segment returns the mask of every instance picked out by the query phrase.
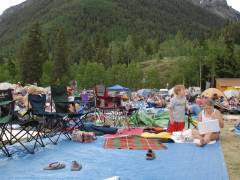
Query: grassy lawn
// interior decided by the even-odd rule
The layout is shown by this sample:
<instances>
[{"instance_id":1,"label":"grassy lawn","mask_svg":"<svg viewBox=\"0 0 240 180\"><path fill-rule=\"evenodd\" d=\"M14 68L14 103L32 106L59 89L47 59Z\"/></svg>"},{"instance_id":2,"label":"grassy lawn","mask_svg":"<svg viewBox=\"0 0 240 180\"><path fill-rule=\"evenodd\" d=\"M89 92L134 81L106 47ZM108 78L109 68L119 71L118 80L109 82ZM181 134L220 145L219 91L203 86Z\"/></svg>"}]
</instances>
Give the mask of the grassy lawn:
<instances>
[{"instance_id":1,"label":"grassy lawn","mask_svg":"<svg viewBox=\"0 0 240 180\"><path fill-rule=\"evenodd\" d=\"M232 128L234 124L232 121L225 121L225 126L223 130L222 129L221 137L222 147L226 164L227 164L228 171L230 180L240 180L240 136L234 135L236 134L232 132L231 133L230 128Z\"/></svg>"}]
</instances>

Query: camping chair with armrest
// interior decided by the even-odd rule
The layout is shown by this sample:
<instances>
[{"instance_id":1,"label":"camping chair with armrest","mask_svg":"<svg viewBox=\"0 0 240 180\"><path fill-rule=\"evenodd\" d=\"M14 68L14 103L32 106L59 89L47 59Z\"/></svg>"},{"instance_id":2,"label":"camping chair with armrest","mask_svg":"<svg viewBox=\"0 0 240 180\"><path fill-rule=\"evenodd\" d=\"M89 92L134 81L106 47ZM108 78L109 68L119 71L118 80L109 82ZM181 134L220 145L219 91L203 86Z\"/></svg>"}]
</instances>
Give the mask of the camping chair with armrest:
<instances>
[{"instance_id":1,"label":"camping chair with armrest","mask_svg":"<svg viewBox=\"0 0 240 180\"><path fill-rule=\"evenodd\" d=\"M95 106L94 99L91 99L89 94L86 92L85 93L81 93L80 96L80 98L79 98L74 97L76 98L74 99L78 101L78 98L79 100L79 102L81 109L82 112L87 112L92 110L94 111Z\"/></svg>"},{"instance_id":2,"label":"camping chair with armrest","mask_svg":"<svg viewBox=\"0 0 240 180\"><path fill-rule=\"evenodd\" d=\"M6 146L4 146L8 143L9 144L18 143L29 153L33 154L37 145L38 144L43 147L44 146L39 133L40 131L40 127L38 122L36 121L20 121L14 111L14 102L15 102L12 97L11 90L1 90L0 93L1 119L0 117L1 137L1 142L3 145L4 150L6 155L10 157L10 153L7 150ZM34 141L33 146L32 148L28 147L27 146L27 145L22 142L25 140L30 141ZM20 126L20 127L17 132L13 131L12 127L15 123L16 124Z\"/></svg>"},{"instance_id":3,"label":"camping chair with armrest","mask_svg":"<svg viewBox=\"0 0 240 180\"><path fill-rule=\"evenodd\" d=\"M65 118L65 114L50 112L46 112L45 109L46 99L46 95L44 94L37 94L39 95L33 94L29 94L28 99L30 107L30 116L31 118L36 120L37 116L38 117L42 119L42 124L41 122L42 128L43 136L49 139L53 144L57 144L58 141L61 135L61 134L65 135L67 139L71 140L70 136L64 130L66 127L66 123L64 119Z\"/></svg>"},{"instance_id":4,"label":"camping chair with armrest","mask_svg":"<svg viewBox=\"0 0 240 180\"><path fill-rule=\"evenodd\" d=\"M57 113L62 113L66 115L69 119L69 124L70 128L69 129L70 131L74 129L81 129L85 130L83 120L85 120L87 116L90 112L82 113L78 113L76 110L76 103L74 100L70 102L69 102L67 93L66 88L65 86L55 85L50 87L51 88L52 106L54 102L55 108ZM70 112L69 107L70 106L72 106L72 112ZM70 122L74 122L73 123L71 128Z\"/></svg>"},{"instance_id":5,"label":"camping chair with armrest","mask_svg":"<svg viewBox=\"0 0 240 180\"><path fill-rule=\"evenodd\" d=\"M11 140L7 137L9 136L5 136L5 129L7 125L7 124L11 119L11 115L9 111L7 113L6 110L3 109L7 107L5 106L10 106L13 101L6 101L4 97L3 99L2 93L4 92L1 92L0 95L0 148L6 156L10 157L11 156L7 148L6 149L6 144ZM4 140L4 137L8 139Z\"/></svg>"},{"instance_id":6,"label":"camping chair with armrest","mask_svg":"<svg viewBox=\"0 0 240 180\"><path fill-rule=\"evenodd\" d=\"M127 113L126 109L122 106L121 105L121 96L117 96L113 97L108 95L108 91L107 90L104 86L100 85L99 85L95 87L95 93L96 103L95 101L96 107L96 112L97 116L102 122L105 126L106 122L107 122L114 126L120 126L123 122L123 121L127 121L128 122L125 122L129 127L129 123L127 120L128 120Z\"/></svg>"}]
</instances>

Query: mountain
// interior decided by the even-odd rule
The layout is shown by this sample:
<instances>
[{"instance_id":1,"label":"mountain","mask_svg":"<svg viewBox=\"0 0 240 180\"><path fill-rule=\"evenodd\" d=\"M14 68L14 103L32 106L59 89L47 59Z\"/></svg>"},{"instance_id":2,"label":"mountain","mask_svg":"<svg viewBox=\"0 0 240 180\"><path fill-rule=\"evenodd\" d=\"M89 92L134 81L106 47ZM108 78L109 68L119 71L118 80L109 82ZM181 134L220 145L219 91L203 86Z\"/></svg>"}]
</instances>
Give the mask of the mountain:
<instances>
[{"instance_id":1,"label":"mountain","mask_svg":"<svg viewBox=\"0 0 240 180\"><path fill-rule=\"evenodd\" d=\"M90 38L99 35L103 36L109 41L126 39L127 35L131 34L141 38L154 38L159 36L163 38L180 31L187 37L192 38L199 38L219 29L225 24L225 19L202 8L186 0L29 0L19 5L10 8L3 13L0 17L0 54L14 54L18 46L27 33L32 24L37 20L41 25L44 37L50 47L53 40L56 28L60 26L64 28L70 47L73 51L82 42L84 38Z\"/></svg>"},{"instance_id":2,"label":"mountain","mask_svg":"<svg viewBox=\"0 0 240 180\"><path fill-rule=\"evenodd\" d=\"M240 12L237 11L228 5L227 0L189 0L192 2L196 5L200 6L209 11L226 19L235 20L239 21L240 19Z\"/></svg>"}]
</instances>

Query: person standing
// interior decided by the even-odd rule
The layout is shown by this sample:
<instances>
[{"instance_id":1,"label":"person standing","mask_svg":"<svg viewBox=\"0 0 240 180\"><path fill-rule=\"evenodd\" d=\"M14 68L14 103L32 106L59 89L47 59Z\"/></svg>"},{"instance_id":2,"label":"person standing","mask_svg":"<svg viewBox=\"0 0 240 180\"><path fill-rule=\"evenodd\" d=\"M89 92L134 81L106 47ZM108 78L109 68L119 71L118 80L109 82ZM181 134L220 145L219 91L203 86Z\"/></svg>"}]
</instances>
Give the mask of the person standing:
<instances>
[{"instance_id":1,"label":"person standing","mask_svg":"<svg viewBox=\"0 0 240 180\"><path fill-rule=\"evenodd\" d=\"M170 120L168 130L168 132L173 133L171 132L177 131L181 131L184 129L185 125L185 120L184 122L186 108L187 106L187 102L185 94L185 89L184 85L176 85L174 88L174 90L175 96L171 99L170 104L169 110Z\"/></svg>"}]
</instances>

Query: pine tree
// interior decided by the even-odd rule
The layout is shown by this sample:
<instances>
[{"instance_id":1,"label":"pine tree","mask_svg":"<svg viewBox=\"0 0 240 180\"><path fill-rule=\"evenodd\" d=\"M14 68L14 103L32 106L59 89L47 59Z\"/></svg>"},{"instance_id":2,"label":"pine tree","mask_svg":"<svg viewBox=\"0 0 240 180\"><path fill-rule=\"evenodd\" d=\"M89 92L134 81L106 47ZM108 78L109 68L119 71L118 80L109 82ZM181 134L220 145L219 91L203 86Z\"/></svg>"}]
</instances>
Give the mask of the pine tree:
<instances>
[{"instance_id":1,"label":"pine tree","mask_svg":"<svg viewBox=\"0 0 240 180\"><path fill-rule=\"evenodd\" d=\"M234 34L234 30L231 25L229 25L225 27L224 32L224 37L225 50L223 55L222 56L218 56L216 60L216 68L217 75L218 77L222 77L231 78L236 77L237 72L239 68L238 65L236 58L234 56L234 43L235 39Z\"/></svg>"},{"instance_id":2,"label":"pine tree","mask_svg":"<svg viewBox=\"0 0 240 180\"><path fill-rule=\"evenodd\" d=\"M45 86L49 86L52 82L52 78L53 66L53 61L47 60L49 61L46 61L43 65L43 73L41 79L41 85Z\"/></svg>"},{"instance_id":3,"label":"pine tree","mask_svg":"<svg viewBox=\"0 0 240 180\"><path fill-rule=\"evenodd\" d=\"M54 48L53 53L53 65L54 63L53 70L54 73L53 78L54 78L53 81L55 83L61 83L66 84L68 80L70 80L70 78L68 79L67 74L68 76L69 71L68 52L65 39L64 31L61 27L57 32Z\"/></svg>"},{"instance_id":4,"label":"pine tree","mask_svg":"<svg viewBox=\"0 0 240 180\"><path fill-rule=\"evenodd\" d=\"M10 77L14 79L16 75L16 68L15 63L11 60L13 59L9 59L8 63L8 67L9 75L12 76Z\"/></svg>"},{"instance_id":5,"label":"pine tree","mask_svg":"<svg viewBox=\"0 0 240 180\"><path fill-rule=\"evenodd\" d=\"M39 82L42 75L42 66L45 61L46 61L47 57L47 55L43 45L41 32L39 23L34 23L36 24L33 24L28 36L26 40L22 45L20 49L20 72L23 82L28 83L34 83Z\"/></svg>"},{"instance_id":6,"label":"pine tree","mask_svg":"<svg viewBox=\"0 0 240 180\"><path fill-rule=\"evenodd\" d=\"M136 53L136 49L134 45L133 39L131 35L129 35L126 40L125 45L126 52L127 64L128 66L132 61L136 60L136 55L137 57Z\"/></svg>"}]
</instances>

